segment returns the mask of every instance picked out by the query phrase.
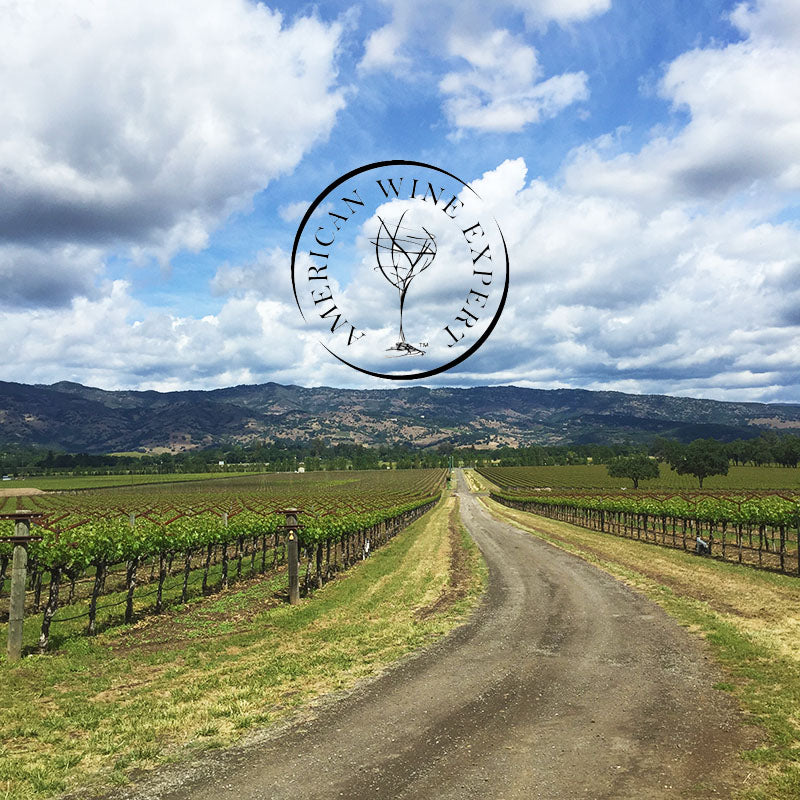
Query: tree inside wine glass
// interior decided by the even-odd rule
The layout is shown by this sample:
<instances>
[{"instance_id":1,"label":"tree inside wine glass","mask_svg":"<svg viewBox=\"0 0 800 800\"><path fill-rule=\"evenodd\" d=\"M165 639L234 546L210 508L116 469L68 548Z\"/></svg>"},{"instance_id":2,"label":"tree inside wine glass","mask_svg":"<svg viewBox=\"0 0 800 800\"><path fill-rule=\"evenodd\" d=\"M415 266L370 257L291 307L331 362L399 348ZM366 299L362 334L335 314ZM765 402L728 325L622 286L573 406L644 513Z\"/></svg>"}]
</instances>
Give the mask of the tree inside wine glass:
<instances>
[{"instance_id":1,"label":"tree inside wine glass","mask_svg":"<svg viewBox=\"0 0 800 800\"><path fill-rule=\"evenodd\" d=\"M378 215L379 227L377 238L369 240L375 245L378 266L374 268L380 271L389 283L398 290L400 313L399 339L394 346L387 348L387 352L395 352L399 355L408 356L425 355L424 351L406 341L403 326L403 314L407 292L413 279L430 266L436 255L436 247L435 236L423 226L414 228L403 225L407 210L396 223L388 223Z\"/></svg>"}]
</instances>

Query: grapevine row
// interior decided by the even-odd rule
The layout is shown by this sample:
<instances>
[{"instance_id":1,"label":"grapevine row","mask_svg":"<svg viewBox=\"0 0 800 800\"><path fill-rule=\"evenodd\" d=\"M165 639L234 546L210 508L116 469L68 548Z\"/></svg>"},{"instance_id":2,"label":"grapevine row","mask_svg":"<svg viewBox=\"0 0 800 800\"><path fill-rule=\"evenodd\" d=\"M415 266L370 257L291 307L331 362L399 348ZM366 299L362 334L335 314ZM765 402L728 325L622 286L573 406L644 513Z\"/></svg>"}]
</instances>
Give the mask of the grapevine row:
<instances>
[{"instance_id":1,"label":"grapevine row","mask_svg":"<svg viewBox=\"0 0 800 800\"><path fill-rule=\"evenodd\" d=\"M617 495L578 493L529 495L505 492L492 492L489 497L504 505L598 531L642 540L669 547L694 550L699 537L713 557L800 576L800 498L781 495L724 498L715 496L684 498L677 495Z\"/></svg>"},{"instance_id":2,"label":"grapevine row","mask_svg":"<svg viewBox=\"0 0 800 800\"><path fill-rule=\"evenodd\" d=\"M66 496L37 495L25 501L45 517L32 530L43 538L29 545L30 586L34 610L39 610L42 595L46 593L40 647L45 650L59 602L62 584L69 584L68 602L88 599L87 632L95 633L99 599L110 591L124 591L124 619L129 622L134 616L134 594L139 584L153 583L154 613L162 611L163 588L176 562L183 577L181 601L187 600L190 572L202 571L202 593L209 591L209 569L221 565L219 588L226 588L232 572L239 578L245 556L250 558L250 573L254 572L258 555L261 572L285 562L284 509L298 508L299 541L306 559L306 586L319 585L342 565L352 563L369 537L373 549L426 510L439 498L446 478L445 470L430 470L410 476L376 473L323 481L294 476L294 480L235 491L168 493L157 499L142 493L89 493ZM6 578L11 545L0 543L0 593ZM141 579L149 563L150 579Z\"/></svg>"}]
</instances>

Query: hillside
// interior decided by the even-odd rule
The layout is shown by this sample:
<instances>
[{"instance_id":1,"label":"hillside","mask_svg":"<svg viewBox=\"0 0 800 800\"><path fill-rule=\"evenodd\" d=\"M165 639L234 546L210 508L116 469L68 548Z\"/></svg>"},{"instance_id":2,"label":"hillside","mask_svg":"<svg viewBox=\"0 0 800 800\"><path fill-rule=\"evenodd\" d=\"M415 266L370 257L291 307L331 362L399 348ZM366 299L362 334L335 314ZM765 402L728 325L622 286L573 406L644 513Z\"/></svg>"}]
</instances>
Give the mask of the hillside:
<instances>
[{"instance_id":1,"label":"hillside","mask_svg":"<svg viewBox=\"0 0 800 800\"><path fill-rule=\"evenodd\" d=\"M724 439L754 436L762 429L800 429L800 406L724 402L687 398L567 389L539 390L511 386L433 389L420 387L379 390L350 390L325 387L307 388L269 383L203 391L107 391L65 381L47 386L0 382L0 444L42 445L74 452L110 452L140 449L178 451L222 443L281 439L306 440L321 437L331 443L356 442L371 445L399 442L422 448L444 444L495 448L500 445L643 441L660 434L686 440L709 436Z\"/></svg>"}]
</instances>

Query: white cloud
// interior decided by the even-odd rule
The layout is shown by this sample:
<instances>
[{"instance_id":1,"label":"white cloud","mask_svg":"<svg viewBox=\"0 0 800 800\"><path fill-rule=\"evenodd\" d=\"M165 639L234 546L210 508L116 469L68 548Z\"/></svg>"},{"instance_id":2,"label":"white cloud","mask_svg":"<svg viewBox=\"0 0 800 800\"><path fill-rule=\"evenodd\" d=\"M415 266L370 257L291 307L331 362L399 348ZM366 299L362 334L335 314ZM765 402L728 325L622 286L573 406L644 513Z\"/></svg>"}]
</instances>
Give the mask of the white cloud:
<instances>
[{"instance_id":1,"label":"white cloud","mask_svg":"<svg viewBox=\"0 0 800 800\"><path fill-rule=\"evenodd\" d=\"M289 274L290 255L278 246L267 250L260 251L252 262L244 265L226 263L219 267L211 283L212 295L233 295L240 296L255 292L261 296L274 296L279 293L275 291L277 287L286 286L285 299L289 299L291 293L288 286L287 278Z\"/></svg>"},{"instance_id":2,"label":"white cloud","mask_svg":"<svg viewBox=\"0 0 800 800\"><path fill-rule=\"evenodd\" d=\"M530 381L532 375L542 376L537 386L568 385L587 388L625 387L625 391L683 393L725 399L788 399L791 395L774 395L778 385L797 391L800 342L800 233L794 225L769 223L742 209L699 209L677 202L655 211L635 198L619 198L580 192L571 187L557 188L537 179L525 183L525 163L519 159L506 162L475 184L501 222L512 258L512 290L506 311L491 339L464 369L487 380Z\"/></svg>"},{"instance_id":3,"label":"white cloud","mask_svg":"<svg viewBox=\"0 0 800 800\"><path fill-rule=\"evenodd\" d=\"M75 298L69 307L42 309L34 314L14 310L0 317L0 338L6 343L3 368L7 376L30 383L70 379L107 389L128 386L151 389L208 388L244 382L289 379L299 365L315 357L308 352L316 343L308 338L296 311L281 301L266 299L255 293L231 297L217 314L200 318L180 317L144 308L131 297L128 284L116 280L105 297L99 299Z\"/></svg>"},{"instance_id":4,"label":"white cloud","mask_svg":"<svg viewBox=\"0 0 800 800\"><path fill-rule=\"evenodd\" d=\"M570 104L588 98L587 77L583 72L570 72L545 78L533 47L493 23L493 15L522 14L527 27L541 30L551 22L564 25L587 19L608 9L611 0L507 0L492 4L451 0L434 4L421 0L393 0L385 2L392 10L392 21L370 34L365 43L365 53L359 66L362 71L387 70L410 78L425 73L440 59L454 66L439 82L446 117L456 131L475 130L501 132L514 132L557 114Z\"/></svg>"},{"instance_id":5,"label":"white cloud","mask_svg":"<svg viewBox=\"0 0 800 800\"><path fill-rule=\"evenodd\" d=\"M335 57L341 31L339 24L327 25L314 18L299 18L289 24L269 8L239 0L114 3L40 1L7 5L0 31L0 93L3 98L0 134L0 239L6 246L39 248L43 258L64 245L110 248L165 260L180 249L200 250L210 234L232 211L246 207L253 195L278 176L290 172L314 143L326 136L345 100L336 85ZM75 257L54 262L55 272L69 272ZM73 270L74 291L85 290L83 275ZM2 260L11 264L16 254L7 252ZM24 273L24 258L15 272Z\"/></svg>"},{"instance_id":6,"label":"white cloud","mask_svg":"<svg viewBox=\"0 0 800 800\"><path fill-rule=\"evenodd\" d=\"M606 154L608 140L579 149L565 173L570 189L631 198L638 197L652 207L675 201L722 201L737 193L749 192L756 203L763 204L765 193L800 190L800 92L800 24L797 4L774 0L763 0L756 9L738 8L731 18L749 36L746 40L721 47L712 46L686 52L670 64L660 84L660 94L676 108L688 111L691 120L676 135L659 135L637 153Z\"/></svg>"},{"instance_id":7,"label":"white cloud","mask_svg":"<svg viewBox=\"0 0 800 800\"><path fill-rule=\"evenodd\" d=\"M665 100L687 111L689 120L679 131L660 130L637 152L623 152L613 133L575 153L559 182L529 176L523 158L507 160L472 184L500 221L511 254L511 290L506 310L488 342L464 364L430 383L514 383L536 387L562 386L693 395L726 399L797 400L800 383L800 231L795 223L774 221L800 180L800 102L795 87L800 84L800 14L795 3L775 0L737 8L731 18L748 38L740 43L694 49L666 67L660 90ZM68 378L107 387L198 388L270 380L307 385L382 386L333 361L304 326L291 297L285 250L267 248L250 263L221 265L211 287L224 301L219 313L199 319L172 316L137 305L124 282L91 290L102 277L103 239L88 230L81 245L70 250L57 236L45 242L26 242L22 231L0 255L0 275L16 303L28 298L50 308L10 310L0 321L0 336L8 345L2 373L11 379L47 382ZM443 88L450 98L470 97L501 124L505 113L525 115L525 89L544 85L532 47L486 25L485 34L497 47L457 49L477 32L452 28L453 53L469 65L462 72L454 67ZM200 202L179 207L172 224L131 223L152 250L203 239L216 204ZM124 159L111 159L111 172L89 166L76 174L96 186L97 200L76 181L78 196L101 214L112 187L134 181ZM71 186L68 165L91 154L78 148L72 161L52 159L28 181ZM245 176L235 190L219 192L221 207L249 196ZM602 11L602 3L565 4L577 16ZM326 41L335 42L335 30L309 23ZM498 65L497 54L503 46L514 56L506 66ZM401 59L408 44L405 33L391 52ZM326 95L334 115L338 96L329 84ZM515 103L502 94L509 86L517 86ZM127 235L99 225L109 239ZM448 15L453 7L445 3L434 13ZM34 148L56 141L37 136ZM552 91L555 105L569 95Z\"/></svg>"},{"instance_id":8,"label":"white cloud","mask_svg":"<svg viewBox=\"0 0 800 800\"><path fill-rule=\"evenodd\" d=\"M447 117L455 128L502 132L519 131L527 125L554 116L573 102L588 99L587 77L585 73L565 73L540 82L542 71L537 61L536 51L504 30L496 30L480 37L452 36L450 43L450 54L467 62L467 68L445 74L438 86L445 99L444 106Z\"/></svg>"},{"instance_id":9,"label":"white cloud","mask_svg":"<svg viewBox=\"0 0 800 800\"><path fill-rule=\"evenodd\" d=\"M299 221L310 205L309 202L299 201L297 202L289 203L279 208L278 212L281 219L289 223Z\"/></svg>"},{"instance_id":10,"label":"white cloud","mask_svg":"<svg viewBox=\"0 0 800 800\"><path fill-rule=\"evenodd\" d=\"M0 284L2 291L0 304L28 307L64 305L77 295L91 296L100 292L95 283L104 273L103 252L101 248L64 243L51 246L45 245L38 247L22 244L0 245Z\"/></svg>"},{"instance_id":11,"label":"white cloud","mask_svg":"<svg viewBox=\"0 0 800 800\"><path fill-rule=\"evenodd\" d=\"M756 2L742 2L735 8L730 17L732 22L744 33L760 39L768 39L789 44L796 44L800 37L800 6L793 0L756 0Z\"/></svg>"},{"instance_id":12,"label":"white cloud","mask_svg":"<svg viewBox=\"0 0 800 800\"><path fill-rule=\"evenodd\" d=\"M540 29L552 22L561 25L567 25L585 20L609 10L612 0L500 0L491 4L474 0L440 0L436 4L425 0L382 0L382 4L391 10L391 21L370 34L365 43L365 54L360 65L362 69L393 69L399 65L408 65L411 61L407 50L422 39L433 52L437 43L447 39L449 33L458 31L475 33L491 31L492 16L496 14L521 13L528 27Z\"/></svg>"},{"instance_id":13,"label":"white cloud","mask_svg":"<svg viewBox=\"0 0 800 800\"><path fill-rule=\"evenodd\" d=\"M503 227L512 257L512 289L509 305L494 335L461 374L538 386L563 385L597 389L683 394L724 399L796 400L800 385L800 231L795 223L772 220L796 192L800 154L800 102L794 87L800 83L800 31L797 5L774 1L737 9L732 18L749 37L741 43L696 49L679 57L667 67L660 89L665 99L689 112L689 122L677 132L658 131L638 153L620 152L618 139L611 134L578 151L566 168L562 186L539 179L527 181L523 160L507 161L475 184L478 191L491 202Z\"/></svg>"},{"instance_id":14,"label":"white cloud","mask_svg":"<svg viewBox=\"0 0 800 800\"><path fill-rule=\"evenodd\" d=\"M411 59L399 52L403 44L404 35L397 25L390 24L379 29L370 34L365 43L365 52L360 64L360 69L367 71L371 70L388 69L398 70L408 67L411 63Z\"/></svg>"},{"instance_id":15,"label":"white cloud","mask_svg":"<svg viewBox=\"0 0 800 800\"><path fill-rule=\"evenodd\" d=\"M529 23L538 24L546 24L552 21L562 25L584 20L604 12L610 8L612 0L515 0L512 5L522 11Z\"/></svg>"},{"instance_id":16,"label":"white cloud","mask_svg":"<svg viewBox=\"0 0 800 800\"><path fill-rule=\"evenodd\" d=\"M461 367L436 378L432 383L513 383L537 387L560 386L693 395L725 399L791 399L800 360L800 232L794 226L755 219L749 211L711 209L702 213L678 203L654 213L633 200L577 193L527 177L524 160L508 160L473 184L501 223L511 256L511 293L502 318L488 342ZM71 307L9 314L0 324L0 337L11 343L4 367L6 375L25 375L27 381L49 382L67 378L110 388L122 385L156 389L199 388L270 380L303 385L382 386L333 361L301 319L290 295L267 291L285 276L285 252L275 249L262 252L251 264L222 266L215 279L216 290L227 297L220 312L197 320L144 309L131 299L127 285L117 282L108 298L75 300Z\"/></svg>"}]
</instances>

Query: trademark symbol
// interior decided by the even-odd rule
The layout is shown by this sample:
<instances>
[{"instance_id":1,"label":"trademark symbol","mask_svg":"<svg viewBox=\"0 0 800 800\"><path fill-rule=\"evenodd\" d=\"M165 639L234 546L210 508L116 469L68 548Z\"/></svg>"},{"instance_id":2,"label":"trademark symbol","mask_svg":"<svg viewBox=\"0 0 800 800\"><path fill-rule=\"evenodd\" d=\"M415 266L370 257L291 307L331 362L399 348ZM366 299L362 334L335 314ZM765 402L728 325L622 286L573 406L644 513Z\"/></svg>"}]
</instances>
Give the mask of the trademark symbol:
<instances>
[{"instance_id":1,"label":"trademark symbol","mask_svg":"<svg viewBox=\"0 0 800 800\"><path fill-rule=\"evenodd\" d=\"M430 343L426 342L420 342L419 345L419 347L428 347Z\"/></svg>"}]
</instances>

